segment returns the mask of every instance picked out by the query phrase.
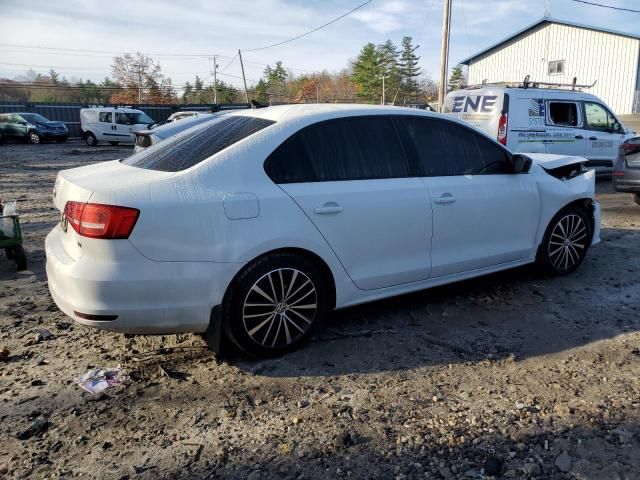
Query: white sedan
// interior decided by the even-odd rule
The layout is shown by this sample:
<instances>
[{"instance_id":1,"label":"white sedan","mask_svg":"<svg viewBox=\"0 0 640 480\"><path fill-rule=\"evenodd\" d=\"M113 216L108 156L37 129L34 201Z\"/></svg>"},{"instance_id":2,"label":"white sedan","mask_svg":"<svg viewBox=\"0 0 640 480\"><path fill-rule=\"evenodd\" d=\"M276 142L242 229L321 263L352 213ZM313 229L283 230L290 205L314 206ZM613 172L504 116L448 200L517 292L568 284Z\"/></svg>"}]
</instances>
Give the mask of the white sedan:
<instances>
[{"instance_id":1,"label":"white sedan","mask_svg":"<svg viewBox=\"0 0 640 480\"><path fill-rule=\"evenodd\" d=\"M536 262L551 274L566 274L578 268L590 246L600 241L600 205L594 200L595 174L584 168L585 158L536 154L514 155L483 133L455 119L413 109L351 105L292 105L234 112L181 133L128 158L59 172L54 191L54 204L61 212L61 221L46 238L47 272L51 294L62 311L82 324L127 333L207 332L221 325L226 337L252 355L275 355L295 348L308 341L329 311Z\"/></svg>"}]
</instances>

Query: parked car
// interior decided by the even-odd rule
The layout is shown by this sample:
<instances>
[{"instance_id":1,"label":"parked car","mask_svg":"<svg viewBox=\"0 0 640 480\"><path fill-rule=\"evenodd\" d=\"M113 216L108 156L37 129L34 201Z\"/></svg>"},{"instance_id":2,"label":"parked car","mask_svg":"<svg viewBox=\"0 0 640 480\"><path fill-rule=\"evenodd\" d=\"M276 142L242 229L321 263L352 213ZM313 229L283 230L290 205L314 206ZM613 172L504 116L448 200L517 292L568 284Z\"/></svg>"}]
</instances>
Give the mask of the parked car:
<instances>
[{"instance_id":1,"label":"parked car","mask_svg":"<svg viewBox=\"0 0 640 480\"><path fill-rule=\"evenodd\" d=\"M616 191L631 193L636 204L640 205L640 137L634 137L623 142L619 149L619 154L615 164L612 176L613 181L613 185Z\"/></svg>"},{"instance_id":2,"label":"parked car","mask_svg":"<svg viewBox=\"0 0 640 480\"><path fill-rule=\"evenodd\" d=\"M255 355L275 355L297 348L311 337L329 311L465 279L535 262L552 275L568 274L578 268L590 246L600 241L600 208L595 196L595 172L584 168L586 158L544 154L516 155L475 128L448 116L413 109L352 105L288 105L232 112L179 134L126 159L61 171L56 180L53 200L63 219L46 238L47 273L50 291L59 308L81 324L128 333L204 332L215 328L220 318L227 337L245 351Z\"/></svg>"},{"instance_id":3,"label":"parked car","mask_svg":"<svg viewBox=\"0 0 640 480\"><path fill-rule=\"evenodd\" d=\"M161 122L155 123L148 128L152 129L180 120L192 117L196 117L202 115L207 115L211 112L189 111L180 111L172 114L165 120Z\"/></svg>"},{"instance_id":4,"label":"parked car","mask_svg":"<svg viewBox=\"0 0 640 480\"><path fill-rule=\"evenodd\" d=\"M450 92L444 101L443 112L463 120L479 128L514 152L533 152L585 156L589 161L588 166L595 169L597 173L610 174L621 144L634 134L623 126L609 107L598 97L582 91L557 88L529 88L487 84Z\"/></svg>"},{"instance_id":5,"label":"parked car","mask_svg":"<svg viewBox=\"0 0 640 480\"><path fill-rule=\"evenodd\" d=\"M89 146L97 145L101 141L108 141L111 145L116 145L120 143L135 143L135 137L134 132L140 130L146 129L154 123L153 119L140 110L130 108L108 107L102 107L98 108L85 108L80 110L80 121L84 139Z\"/></svg>"},{"instance_id":6,"label":"parked car","mask_svg":"<svg viewBox=\"0 0 640 480\"><path fill-rule=\"evenodd\" d=\"M56 121L51 121L39 114L17 112L19 113L10 113L0 114L0 141L7 139L16 139L26 141L30 143L37 144L46 139L50 139L59 142L63 142L67 140L69 133L68 129L64 122Z\"/></svg>"},{"instance_id":7,"label":"parked car","mask_svg":"<svg viewBox=\"0 0 640 480\"><path fill-rule=\"evenodd\" d=\"M190 116L183 118L178 122L174 121L149 129L134 132L136 137L134 149L134 153L140 152L146 148L182 131L209 121L222 114L212 114L198 113L198 115Z\"/></svg>"}]
</instances>

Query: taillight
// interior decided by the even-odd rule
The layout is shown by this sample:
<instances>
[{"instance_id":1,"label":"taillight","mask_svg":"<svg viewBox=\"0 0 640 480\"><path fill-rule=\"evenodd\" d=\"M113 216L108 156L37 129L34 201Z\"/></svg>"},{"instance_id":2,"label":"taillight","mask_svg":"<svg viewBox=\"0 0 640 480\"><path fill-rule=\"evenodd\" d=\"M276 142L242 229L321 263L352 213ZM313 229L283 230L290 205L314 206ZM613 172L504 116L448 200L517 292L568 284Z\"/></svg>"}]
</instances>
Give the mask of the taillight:
<instances>
[{"instance_id":1,"label":"taillight","mask_svg":"<svg viewBox=\"0 0 640 480\"><path fill-rule=\"evenodd\" d=\"M501 144L507 146L507 136L508 118L507 113L503 113L499 120L498 128L497 141Z\"/></svg>"},{"instance_id":2,"label":"taillight","mask_svg":"<svg viewBox=\"0 0 640 480\"><path fill-rule=\"evenodd\" d=\"M106 239L127 239L131 233L139 215L139 210L132 208L99 204L70 201L65 204L64 216L72 228L80 235L91 238Z\"/></svg>"}]
</instances>

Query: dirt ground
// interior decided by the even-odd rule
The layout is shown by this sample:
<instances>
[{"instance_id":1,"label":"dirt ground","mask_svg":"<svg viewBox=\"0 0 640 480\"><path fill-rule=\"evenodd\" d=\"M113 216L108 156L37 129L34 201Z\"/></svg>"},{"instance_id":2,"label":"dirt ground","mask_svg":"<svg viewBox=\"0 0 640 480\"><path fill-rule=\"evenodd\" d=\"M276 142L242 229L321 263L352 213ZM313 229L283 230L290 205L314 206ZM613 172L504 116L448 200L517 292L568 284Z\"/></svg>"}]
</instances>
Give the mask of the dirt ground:
<instances>
[{"instance_id":1,"label":"dirt ground","mask_svg":"<svg viewBox=\"0 0 640 480\"><path fill-rule=\"evenodd\" d=\"M599 199L603 207L602 244L592 249L579 271L565 278L544 278L528 267L337 312L307 348L278 359L250 362L232 351L221 361L205 348L200 336L130 337L77 325L58 310L49 296L44 267L44 237L58 220L50 198L57 170L125 156L131 148L104 146L89 148L78 142L41 145L6 144L0 146L0 195L18 200L30 270L16 273L15 265L0 256L0 348L7 347L10 356L0 363L0 478L231 478L236 479L311 478L524 478L631 479L640 477L640 211L628 195L614 194L607 180L598 181ZM92 368L121 366L129 376L125 384L92 397L76 385L73 379Z\"/></svg>"}]
</instances>

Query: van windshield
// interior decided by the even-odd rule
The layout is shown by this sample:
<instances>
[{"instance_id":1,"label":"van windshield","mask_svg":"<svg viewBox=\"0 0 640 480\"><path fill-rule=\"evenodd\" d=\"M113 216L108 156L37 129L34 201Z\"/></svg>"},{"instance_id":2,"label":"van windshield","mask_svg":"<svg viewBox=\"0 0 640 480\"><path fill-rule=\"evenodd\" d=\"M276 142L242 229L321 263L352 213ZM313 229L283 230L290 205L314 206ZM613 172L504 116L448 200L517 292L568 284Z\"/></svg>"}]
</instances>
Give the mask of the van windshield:
<instances>
[{"instance_id":1,"label":"van windshield","mask_svg":"<svg viewBox=\"0 0 640 480\"><path fill-rule=\"evenodd\" d=\"M146 169L170 172L175 172L187 169L203 161L226 148L275 123L276 122L260 118L235 116L227 116L190 128L152 146L121 161L123 164Z\"/></svg>"}]
</instances>

